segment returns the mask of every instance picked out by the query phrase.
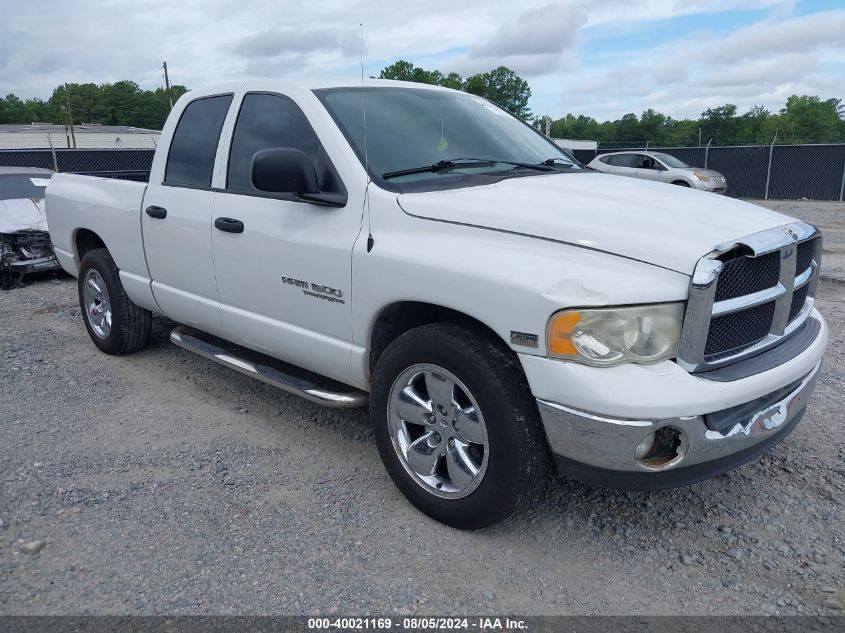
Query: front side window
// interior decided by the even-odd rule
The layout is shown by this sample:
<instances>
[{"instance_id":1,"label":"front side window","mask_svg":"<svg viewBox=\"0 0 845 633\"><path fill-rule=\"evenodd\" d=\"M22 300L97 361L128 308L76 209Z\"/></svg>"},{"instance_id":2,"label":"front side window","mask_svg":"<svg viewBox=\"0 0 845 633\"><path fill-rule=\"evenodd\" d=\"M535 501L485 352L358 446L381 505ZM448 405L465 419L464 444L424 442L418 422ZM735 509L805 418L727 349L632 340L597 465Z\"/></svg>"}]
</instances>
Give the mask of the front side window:
<instances>
[{"instance_id":1,"label":"front side window","mask_svg":"<svg viewBox=\"0 0 845 633\"><path fill-rule=\"evenodd\" d=\"M420 88L368 87L364 96L366 106L366 145L364 137L362 89L358 88L339 88L314 91L338 124L363 163L365 144L369 170L376 181L401 188L409 184L437 186L446 181L453 182L448 186L463 186L462 179L479 176L492 176L496 177L542 173L542 170L522 169L510 163L538 165L547 161L558 171L583 169L580 165L549 139L507 112L484 99L465 93ZM383 178L387 174L438 164L442 161L461 163L462 167ZM467 162L487 162L476 166L462 166Z\"/></svg>"},{"instance_id":2,"label":"front side window","mask_svg":"<svg viewBox=\"0 0 845 633\"><path fill-rule=\"evenodd\" d=\"M301 150L314 160L322 190L325 186L326 169L321 169L326 159L320 143L303 112L289 99L274 94L252 93L246 95L240 110L232 139L227 178L227 189L242 191L256 191L251 179L252 160L257 151L272 148L292 148Z\"/></svg>"},{"instance_id":3,"label":"front side window","mask_svg":"<svg viewBox=\"0 0 845 633\"><path fill-rule=\"evenodd\" d=\"M659 169L658 163L651 156L640 154L636 155L636 167L644 169Z\"/></svg>"},{"instance_id":4,"label":"front side window","mask_svg":"<svg viewBox=\"0 0 845 633\"><path fill-rule=\"evenodd\" d=\"M233 95L220 95L211 97L200 98L188 104L181 116L171 141L165 172L164 183L172 185L203 187L210 187L220 133Z\"/></svg>"},{"instance_id":5,"label":"front side window","mask_svg":"<svg viewBox=\"0 0 845 633\"><path fill-rule=\"evenodd\" d=\"M664 163L670 167L675 168L688 168L689 166L684 162L672 155L663 153L661 153L654 155L657 157Z\"/></svg>"}]
</instances>

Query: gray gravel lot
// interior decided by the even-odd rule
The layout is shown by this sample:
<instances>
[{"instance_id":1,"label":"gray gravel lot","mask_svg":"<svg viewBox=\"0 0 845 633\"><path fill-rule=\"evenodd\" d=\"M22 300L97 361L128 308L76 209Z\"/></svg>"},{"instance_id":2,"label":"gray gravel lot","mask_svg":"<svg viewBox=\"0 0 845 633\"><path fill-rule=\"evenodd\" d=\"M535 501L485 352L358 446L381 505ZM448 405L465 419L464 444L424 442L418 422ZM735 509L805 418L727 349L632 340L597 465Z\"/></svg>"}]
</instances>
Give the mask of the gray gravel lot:
<instances>
[{"instance_id":1,"label":"gray gravel lot","mask_svg":"<svg viewBox=\"0 0 845 633\"><path fill-rule=\"evenodd\" d=\"M822 258L822 276L828 279L845 282L845 203L806 201L808 200L771 201L749 200L750 202L764 206L801 219L816 226L822 231L824 238Z\"/></svg>"},{"instance_id":2,"label":"gray gravel lot","mask_svg":"<svg viewBox=\"0 0 845 633\"><path fill-rule=\"evenodd\" d=\"M155 318L153 342L145 352L123 358L104 356L90 343L79 315L74 279L47 279L0 296L0 613L9 614L398 614L513 613L536 614L794 614L845 613L845 439L841 415L845 407L845 286L832 275L820 283L818 304L831 325L832 341L813 403L794 435L759 460L719 478L680 490L655 493L612 493L556 477L533 509L489 530L466 534L437 524L410 507L385 474L372 441L365 412L340 412L323 409L217 366L168 343L170 321ZM828 249L842 249L845 205L789 202L779 206L831 230Z\"/></svg>"}]
</instances>

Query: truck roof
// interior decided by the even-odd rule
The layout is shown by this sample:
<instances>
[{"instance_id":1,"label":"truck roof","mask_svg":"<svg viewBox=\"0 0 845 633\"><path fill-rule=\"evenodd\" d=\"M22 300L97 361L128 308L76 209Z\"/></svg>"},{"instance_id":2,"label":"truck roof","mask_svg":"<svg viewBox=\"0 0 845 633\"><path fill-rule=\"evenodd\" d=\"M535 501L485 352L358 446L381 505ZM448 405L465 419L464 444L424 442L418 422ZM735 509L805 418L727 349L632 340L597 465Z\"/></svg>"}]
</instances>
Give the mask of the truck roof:
<instances>
[{"instance_id":1,"label":"truck roof","mask_svg":"<svg viewBox=\"0 0 845 633\"><path fill-rule=\"evenodd\" d=\"M188 98L209 94L241 90L270 90L282 92L338 88L359 88L363 85L361 77L341 79L303 80L273 79L275 78L255 79L227 82L208 86L187 92ZM365 88L390 87L395 87L460 92L452 89L430 84L382 79L366 78L363 82Z\"/></svg>"}]
</instances>

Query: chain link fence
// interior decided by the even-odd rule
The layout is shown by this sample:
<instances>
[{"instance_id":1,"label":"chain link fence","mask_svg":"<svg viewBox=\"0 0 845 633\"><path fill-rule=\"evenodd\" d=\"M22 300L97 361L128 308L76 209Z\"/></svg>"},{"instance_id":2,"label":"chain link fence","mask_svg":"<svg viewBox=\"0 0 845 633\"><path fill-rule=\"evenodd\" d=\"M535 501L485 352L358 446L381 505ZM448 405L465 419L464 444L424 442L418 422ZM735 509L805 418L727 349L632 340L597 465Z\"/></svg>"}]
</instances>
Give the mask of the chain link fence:
<instances>
[{"instance_id":1,"label":"chain link fence","mask_svg":"<svg viewBox=\"0 0 845 633\"><path fill-rule=\"evenodd\" d=\"M33 167L48 169L58 172L64 172L140 181L148 180L154 154L154 149L32 149L30 150L0 150L0 166Z\"/></svg>"},{"instance_id":2,"label":"chain link fence","mask_svg":"<svg viewBox=\"0 0 845 633\"><path fill-rule=\"evenodd\" d=\"M845 193L845 144L806 144L802 145L763 145L684 147L648 147L648 151L659 151L673 155L691 166L713 169L725 175L728 185L727 194L735 197L752 198L842 200ZM151 149L35 149L31 150L0 150L0 166L38 167L58 171L143 181L148 179L154 153ZM574 150L575 158L587 164L597 155L615 151L635 151L640 148L600 147L596 150Z\"/></svg>"},{"instance_id":3,"label":"chain link fence","mask_svg":"<svg viewBox=\"0 0 845 633\"><path fill-rule=\"evenodd\" d=\"M638 150L658 151L672 155L691 166L711 169L721 173L727 178L727 195L743 198L807 199L843 201L845 190L845 144L805 144L801 145L763 145L684 147L600 147L595 150L574 150L575 157L583 163L588 163L598 155L618 151L634 152Z\"/></svg>"}]
</instances>

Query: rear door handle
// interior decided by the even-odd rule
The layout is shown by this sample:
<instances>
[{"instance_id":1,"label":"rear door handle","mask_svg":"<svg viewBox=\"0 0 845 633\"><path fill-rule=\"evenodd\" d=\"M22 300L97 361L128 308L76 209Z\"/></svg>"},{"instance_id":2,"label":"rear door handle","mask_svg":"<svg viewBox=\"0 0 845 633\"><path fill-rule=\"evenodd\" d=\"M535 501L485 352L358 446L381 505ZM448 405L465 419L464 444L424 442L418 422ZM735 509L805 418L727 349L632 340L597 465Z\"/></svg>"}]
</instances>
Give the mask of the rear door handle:
<instances>
[{"instance_id":1,"label":"rear door handle","mask_svg":"<svg viewBox=\"0 0 845 633\"><path fill-rule=\"evenodd\" d=\"M167 210L162 207L154 205L147 207L145 211L147 215L153 218L160 219L165 219L167 215Z\"/></svg>"},{"instance_id":2,"label":"rear door handle","mask_svg":"<svg viewBox=\"0 0 845 633\"><path fill-rule=\"evenodd\" d=\"M217 217L214 223L216 229L226 232L235 233L242 233L244 230L244 226L243 222L232 218L224 217Z\"/></svg>"}]
</instances>

